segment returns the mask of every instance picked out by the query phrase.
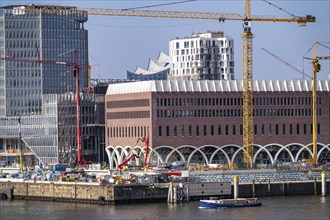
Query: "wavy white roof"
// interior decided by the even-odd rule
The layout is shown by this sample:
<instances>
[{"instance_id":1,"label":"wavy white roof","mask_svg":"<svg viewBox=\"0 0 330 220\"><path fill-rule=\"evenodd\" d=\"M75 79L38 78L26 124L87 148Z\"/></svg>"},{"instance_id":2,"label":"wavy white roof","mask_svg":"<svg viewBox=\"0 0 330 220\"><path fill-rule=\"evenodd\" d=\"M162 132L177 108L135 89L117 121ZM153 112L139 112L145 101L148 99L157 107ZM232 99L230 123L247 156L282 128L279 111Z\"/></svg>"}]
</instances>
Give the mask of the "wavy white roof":
<instances>
[{"instance_id":1,"label":"wavy white roof","mask_svg":"<svg viewBox=\"0 0 330 220\"><path fill-rule=\"evenodd\" d=\"M144 81L127 83L113 84L109 84L107 91L107 95L123 94L127 94L149 92L242 92L242 80L208 80L198 81L186 80L188 81L180 80L158 80L156 81ZM312 91L312 81L308 80L255 80L253 84L253 90L256 92L289 92L293 91L302 92L308 92ZM325 91L330 92L330 80L317 80L317 91Z\"/></svg>"},{"instance_id":2,"label":"wavy white roof","mask_svg":"<svg viewBox=\"0 0 330 220\"><path fill-rule=\"evenodd\" d=\"M141 75L139 74L146 75L153 74L164 70L170 68L169 63L170 63L170 59L168 55L167 55L162 52L160 52L160 53L157 60L151 59L149 59L147 70L140 67L137 67L134 72L136 74Z\"/></svg>"}]
</instances>

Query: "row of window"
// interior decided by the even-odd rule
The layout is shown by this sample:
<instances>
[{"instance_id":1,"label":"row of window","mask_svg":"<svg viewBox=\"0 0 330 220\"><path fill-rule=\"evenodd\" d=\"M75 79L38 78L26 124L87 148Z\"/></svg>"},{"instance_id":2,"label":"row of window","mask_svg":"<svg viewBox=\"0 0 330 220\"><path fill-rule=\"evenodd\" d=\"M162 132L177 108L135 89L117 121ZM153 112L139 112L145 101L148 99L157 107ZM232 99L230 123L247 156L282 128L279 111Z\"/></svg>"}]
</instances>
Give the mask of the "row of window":
<instances>
[{"instance_id":1,"label":"row of window","mask_svg":"<svg viewBox=\"0 0 330 220\"><path fill-rule=\"evenodd\" d=\"M142 107L149 106L150 104L149 99L140 99L136 100L132 100L116 101L108 101L107 104L107 108L121 108L138 107Z\"/></svg>"},{"instance_id":2,"label":"row of window","mask_svg":"<svg viewBox=\"0 0 330 220\"><path fill-rule=\"evenodd\" d=\"M210 118L227 117L241 117L243 114L241 109L198 109L200 110L192 109L181 110L175 109L170 109L166 110L157 110L156 114L157 118L180 118L182 117L197 118L212 117ZM287 116L311 116L312 112L311 108L307 109L308 108L302 109L286 109L280 108L282 109L253 109L253 116L280 116L278 117ZM317 108L316 112L317 116L321 116L321 108Z\"/></svg>"},{"instance_id":3,"label":"row of window","mask_svg":"<svg viewBox=\"0 0 330 220\"><path fill-rule=\"evenodd\" d=\"M235 105L242 105L242 98L157 98L156 102L157 106L211 106L226 105L230 106ZM312 97L284 97L286 98L280 97L282 98L253 98L253 104L256 105L312 105ZM317 97L317 104L320 105L321 103L321 97Z\"/></svg>"},{"instance_id":4,"label":"row of window","mask_svg":"<svg viewBox=\"0 0 330 220\"><path fill-rule=\"evenodd\" d=\"M236 135L243 135L243 128L242 124L238 126L234 125L208 125L210 126L204 125L198 125L194 126L190 125L187 126L183 125L178 125L170 126L168 125L164 126L162 125L158 126L158 137L166 136L165 137L175 136L173 137L182 136L180 137L189 136L189 137L196 136L216 136L227 135L225 136L231 135L235 136ZM268 124L263 124L259 125L255 124L254 127L254 134L255 136L259 135L263 136L267 135L270 136L274 134L277 135L306 135L308 132L307 130L309 129L309 133L312 134L312 124L308 125L309 124L281 124L283 125L275 124L276 125ZM320 124L317 124L317 133L320 134Z\"/></svg>"},{"instance_id":5,"label":"row of window","mask_svg":"<svg viewBox=\"0 0 330 220\"><path fill-rule=\"evenodd\" d=\"M123 119L140 118L150 118L150 111L131 111L127 112L108 112L107 115L107 119Z\"/></svg>"},{"instance_id":6,"label":"row of window","mask_svg":"<svg viewBox=\"0 0 330 220\"><path fill-rule=\"evenodd\" d=\"M114 137L146 137L146 136L149 132L149 126L136 126L132 127L108 127L107 132L107 136L111 138Z\"/></svg>"},{"instance_id":7,"label":"row of window","mask_svg":"<svg viewBox=\"0 0 330 220\"><path fill-rule=\"evenodd\" d=\"M182 47L180 47L180 42L181 44L181 46L183 46L183 48L186 48L192 47L190 48L199 47L204 47L202 46L211 47L219 46L223 47L226 46L232 47L233 45L233 40L204 40L200 39L199 41L198 39L196 40L183 41L175 42L175 48L178 49L182 48Z\"/></svg>"}]
</instances>

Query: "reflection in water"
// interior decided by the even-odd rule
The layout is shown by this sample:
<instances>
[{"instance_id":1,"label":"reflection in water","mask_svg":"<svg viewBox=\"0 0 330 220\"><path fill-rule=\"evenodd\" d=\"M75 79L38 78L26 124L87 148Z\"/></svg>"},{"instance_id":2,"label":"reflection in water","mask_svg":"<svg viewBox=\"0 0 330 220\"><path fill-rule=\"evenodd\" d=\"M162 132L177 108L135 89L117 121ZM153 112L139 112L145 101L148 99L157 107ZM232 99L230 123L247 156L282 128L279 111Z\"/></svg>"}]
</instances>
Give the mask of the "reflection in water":
<instances>
[{"instance_id":1,"label":"reflection in water","mask_svg":"<svg viewBox=\"0 0 330 220\"><path fill-rule=\"evenodd\" d=\"M74 203L66 203L35 201L16 200L10 201L0 201L0 220L11 219L31 219L35 220L40 219L110 219L158 220L163 219L257 219L324 219L328 220L330 215L330 199L325 197L313 196L289 196L287 197L268 197L260 198L263 204L261 207L231 208L207 209L198 209L199 203L198 201L174 205L163 203L137 204L107 205L84 204Z\"/></svg>"}]
</instances>

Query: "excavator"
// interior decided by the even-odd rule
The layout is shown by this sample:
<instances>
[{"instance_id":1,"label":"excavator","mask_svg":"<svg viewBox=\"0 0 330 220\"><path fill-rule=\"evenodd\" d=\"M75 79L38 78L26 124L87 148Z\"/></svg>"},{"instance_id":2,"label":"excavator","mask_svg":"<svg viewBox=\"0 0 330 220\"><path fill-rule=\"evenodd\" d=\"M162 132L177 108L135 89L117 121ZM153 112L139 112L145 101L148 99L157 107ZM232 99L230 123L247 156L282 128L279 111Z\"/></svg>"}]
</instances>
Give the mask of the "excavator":
<instances>
[{"instance_id":1,"label":"excavator","mask_svg":"<svg viewBox=\"0 0 330 220\"><path fill-rule=\"evenodd\" d=\"M146 144L146 151L144 161L144 167L147 167L147 162L149 146L149 135L147 135L146 138L138 138L136 143L132 149L132 150L130 154L127 158L123 160L124 161L117 166L118 169L122 169L124 165L125 165L134 158L140 158L140 156L141 152L137 152L137 151L138 150L134 149L139 142L145 142Z\"/></svg>"}]
</instances>

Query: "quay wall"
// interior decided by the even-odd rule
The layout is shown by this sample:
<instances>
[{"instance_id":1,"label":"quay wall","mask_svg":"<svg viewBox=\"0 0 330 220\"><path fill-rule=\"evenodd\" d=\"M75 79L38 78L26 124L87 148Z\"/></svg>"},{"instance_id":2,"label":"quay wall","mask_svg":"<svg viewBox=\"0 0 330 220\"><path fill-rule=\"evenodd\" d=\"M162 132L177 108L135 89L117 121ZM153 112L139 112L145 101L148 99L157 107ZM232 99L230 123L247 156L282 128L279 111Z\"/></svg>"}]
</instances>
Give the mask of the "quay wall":
<instances>
[{"instance_id":1,"label":"quay wall","mask_svg":"<svg viewBox=\"0 0 330 220\"><path fill-rule=\"evenodd\" d=\"M271 182L239 183L239 197L255 197L274 196L278 196L301 195L321 195L321 181L313 181L310 180L306 181L289 181ZM330 180L327 180L326 189L326 193L329 194L330 192ZM232 193L233 191L233 185L232 187Z\"/></svg>"},{"instance_id":2,"label":"quay wall","mask_svg":"<svg viewBox=\"0 0 330 220\"><path fill-rule=\"evenodd\" d=\"M169 183L153 185L101 185L97 183L49 182L20 181L9 180L0 182L0 191L11 191L14 199L46 200L55 201L93 203L105 204L126 203L138 203L158 201L167 201ZM253 197L276 196L301 195L313 194L317 195L321 195L321 183L318 179L313 181L265 182L239 183L239 197ZM188 188L193 189L189 195L191 200L210 197L226 197L231 198L233 195L233 184L226 182L225 184L210 182L208 183L183 183L184 186L188 186ZM330 194L330 180L327 180L326 194ZM221 188L222 184L224 188Z\"/></svg>"}]
</instances>

